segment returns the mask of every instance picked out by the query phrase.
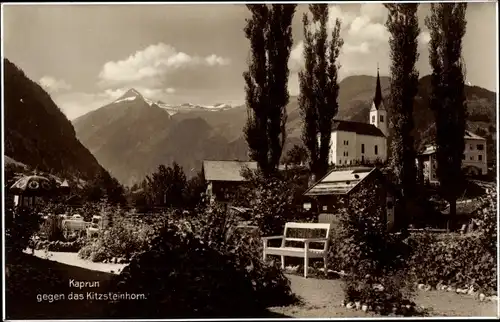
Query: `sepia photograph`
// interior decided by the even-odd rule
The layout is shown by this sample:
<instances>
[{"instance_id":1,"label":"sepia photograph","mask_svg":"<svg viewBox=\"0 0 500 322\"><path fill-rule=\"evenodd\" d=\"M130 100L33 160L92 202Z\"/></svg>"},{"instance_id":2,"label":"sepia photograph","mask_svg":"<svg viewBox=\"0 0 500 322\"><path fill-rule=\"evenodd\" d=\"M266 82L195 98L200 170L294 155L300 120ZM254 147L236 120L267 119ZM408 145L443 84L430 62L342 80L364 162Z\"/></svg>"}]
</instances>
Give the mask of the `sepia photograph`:
<instances>
[{"instance_id":1,"label":"sepia photograph","mask_svg":"<svg viewBox=\"0 0 500 322\"><path fill-rule=\"evenodd\" d=\"M2 180L3 320L286 319L369 319L498 318L498 153L498 5L497 1L389 2L204 2L119 2L1 3Z\"/></svg>"}]
</instances>

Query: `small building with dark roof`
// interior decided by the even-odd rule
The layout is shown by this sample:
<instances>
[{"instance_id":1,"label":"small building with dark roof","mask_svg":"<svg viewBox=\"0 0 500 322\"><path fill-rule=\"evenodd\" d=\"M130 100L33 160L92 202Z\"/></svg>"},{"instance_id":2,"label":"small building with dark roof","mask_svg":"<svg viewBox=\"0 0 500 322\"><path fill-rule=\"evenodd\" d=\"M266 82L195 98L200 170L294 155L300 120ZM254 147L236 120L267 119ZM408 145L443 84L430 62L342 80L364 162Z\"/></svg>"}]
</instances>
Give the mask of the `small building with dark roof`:
<instances>
[{"instance_id":1,"label":"small building with dark roof","mask_svg":"<svg viewBox=\"0 0 500 322\"><path fill-rule=\"evenodd\" d=\"M377 79L375 93L367 122L357 122L342 120L334 120L332 126L329 161L329 164L339 166L385 162L387 159L387 147L388 125L387 111L384 106L383 101L379 74L377 71Z\"/></svg>"},{"instance_id":2,"label":"small building with dark roof","mask_svg":"<svg viewBox=\"0 0 500 322\"><path fill-rule=\"evenodd\" d=\"M207 198L212 202L216 200L221 202L225 202L229 201L233 193L247 181L242 175L243 169L257 170L257 162L234 161L224 160L205 160L202 164L202 170L207 187L206 194Z\"/></svg>"},{"instance_id":3,"label":"small building with dark roof","mask_svg":"<svg viewBox=\"0 0 500 322\"><path fill-rule=\"evenodd\" d=\"M398 193L395 187L385 178L383 173L378 168L364 167L359 167L347 170L332 170L311 187L303 194L310 199L306 208L310 207L319 214L318 221L323 222L338 223L342 211L351 207L353 200L362 187L373 189L370 194L379 209L381 209L384 217L383 220L387 222L388 229L392 229L395 224L395 201Z\"/></svg>"}]
</instances>

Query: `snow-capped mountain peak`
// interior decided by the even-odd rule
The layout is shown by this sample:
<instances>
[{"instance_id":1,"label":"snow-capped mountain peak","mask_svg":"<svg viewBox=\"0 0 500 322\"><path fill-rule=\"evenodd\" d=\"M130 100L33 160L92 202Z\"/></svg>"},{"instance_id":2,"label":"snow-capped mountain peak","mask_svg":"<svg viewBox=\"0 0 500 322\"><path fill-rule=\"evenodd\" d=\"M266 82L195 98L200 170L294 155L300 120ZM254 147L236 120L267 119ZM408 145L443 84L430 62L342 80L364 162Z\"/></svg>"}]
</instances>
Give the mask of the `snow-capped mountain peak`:
<instances>
[{"instance_id":1,"label":"snow-capped mountain peak","mask_svg":"<svg viewBox=\"0 0 500 322\"><path fill-rule=\"evenodd\" d=\"M136 90L132 88L133 89L130 89L121 96L116 100L112 103L117 103L125 101L132 101L138 99L142 99L144 100L143 96Z\"/></svg>"},{"instance_id":2,"label":"snow-capped mountain peak","mask_svg":"<svg viewBox=\"0 0 500 322\"><path fill-rule=\"evenodd\" d=\"M143 95L133 88L131 88L116 100L112 103L114 104L129 101L141 100L146 103L150 106L156 106L165 109L171 116L179 112L200 111L200 110L213 111L219 111L226 110L232 108L232 106L228 104L222 103L217 103L213 105L202 105L198 104L186 103L179 105L173 105L162 102L164 101L158 100L154 101L154 100L144 97Z\"/></svg>"}]
</instances>

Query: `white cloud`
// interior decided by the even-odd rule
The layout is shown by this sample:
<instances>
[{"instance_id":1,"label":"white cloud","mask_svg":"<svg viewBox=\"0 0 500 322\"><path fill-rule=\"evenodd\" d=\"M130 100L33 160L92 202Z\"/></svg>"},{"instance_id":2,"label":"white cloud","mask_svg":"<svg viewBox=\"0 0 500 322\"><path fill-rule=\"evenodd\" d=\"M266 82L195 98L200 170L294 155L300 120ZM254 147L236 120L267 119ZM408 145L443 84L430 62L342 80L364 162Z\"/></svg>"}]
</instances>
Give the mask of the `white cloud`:
<instances>
[{"instance_id":1,"label":"white cloud","mask_svg":"<svg viewBox=\"0 0 500 322\"><path fill-rule=\"evenodd\" d=\"M383 4L375 3L366 3L360 5L357 10L347 10L345 6L335 5L330 5L329 10L329 27L331 31L335 25L337 17L342 21L341 36L344 42L339 59L341 66L339 73L339 78L342 79L347 76L359 74L371 75L375 75L378 62L381 74L388 74L391 65L389 41L390 35L385 25L387 18L388 11ZM293 74L298 72L303 66L304 61L303 56L303 48L304 44L301 40L294 47L291 52L289 66L291 73L290 82L295 83L297 78ZM424 51L429 41L429 34L425 27L421 25L422 31L419 37L419 50ZM292 88L297 89L297 84L291 84L290 89L293 95Z\"/></svg>"},{"instance_id":2,"label":"white cloud","mask_svg":"<svg viewBox=\"0 0 500 322\"><path fill-rule=\"evenodd\" d=\"M193 55L178 51L173 47L164 43L160 43L155 45L151 45L142 50L138 51L127 58L119 61L112 61L105 63L99 75L102 85L120 85L157 79L162 78L171 73L177 70L191 67L204 66L222 66L230 64L230 60L226 58L214 54L204 57Z\"/></svg>"},{"instance_id":3,"label":"white cloud","mask_svg":"<svg viewBox=\"0 0 500 322\"><path fill-rule=\"evenodd\" d=\"M69 90L71 89L71 85L66 82L65 80L61 79L57 79L53 77L49 76L44 76L39 80L39 84L48 91L48 92L53 93L65 90Z\"/></svg>"},{"instance_id":4,"label":"white cloud","mask_svg":"<svg viewBox=\"0 0 500 322\"><path fill-rule=\"evenodd\" d=\"M370 52L370 47L368 43L366 42L364 42L358 45L352 45L348 43L345 44L343 48L343 53L347 54L354 53L359 53L366 54Z\"/></svg>"}]
</instances>

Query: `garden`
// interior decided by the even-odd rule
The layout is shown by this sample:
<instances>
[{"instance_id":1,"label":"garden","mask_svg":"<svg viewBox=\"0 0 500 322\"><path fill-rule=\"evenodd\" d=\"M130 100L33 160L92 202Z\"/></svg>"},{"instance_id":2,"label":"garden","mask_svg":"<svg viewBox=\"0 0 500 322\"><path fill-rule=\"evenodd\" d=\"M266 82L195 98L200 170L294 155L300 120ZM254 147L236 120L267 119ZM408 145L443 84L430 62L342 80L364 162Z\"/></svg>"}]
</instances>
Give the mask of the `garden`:
<instances>
[{"instance_id":1,"label":"garden","mask_svg":"<svg viewBox=\"0 0 500 322\"><path fill-rule=\"evenodd\" d=\"M315 312L321 316L362 316L366 315L399 316L451 315L465 313L444 313L436 306L442 293L453 294L453 302L469 301L470 314L494 314L497 296L496 235L496 190L481 198L481 206L477 213L480 229L470 234L436 234L425 232L406 235L387 232L370 193L375 187L365 187L354 199L355 212L346 212L330 241L327 273L321 269L322 263L311 262L309 279L302 278L302 259L287 258L284 271L278 257L263 261L261 236L281 235L286 221L313 222L317 219L298 205L306 185L306 178L298 168L273 178L263 178L257 173L246 173L250 183L234 196L251 214L245 224L259 228L253 231L241 225L242 218L222 204L201 204L190 211L169 210L153 213L143 213L104 203L85 208L88 213L97 213L109 223L97 236L69 235L62 231L60 218L55 213L68 210L53 208L65 206L44 205L42 209L18 209L7 212L7 298L16 303L33 303L38 293L63 293L68 286L58 281L61 270L50 269L46 272L19 263L27 261L23 250L31 248L55 254L71 252L82 261L98 263L121 264L119 273L109 274L102 280L106 291L145 295L148 300L134 302L120 300L102 304L96 314L119 318L235 317L310 316ZM44 314L41 304L34 303L33 310L42 316L55 318L52 309ZM86 316L95 310L86 305L87 313L74 312L75 317ZM52 213L42 221L39 212ZM26 288L26 282L37 287ZM435 307L432 312L427 303Z\"/></svg>"}]
</instances>

